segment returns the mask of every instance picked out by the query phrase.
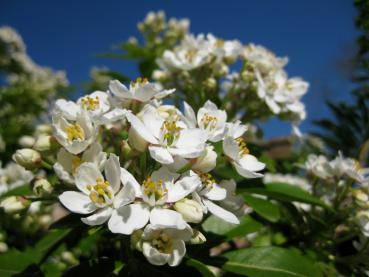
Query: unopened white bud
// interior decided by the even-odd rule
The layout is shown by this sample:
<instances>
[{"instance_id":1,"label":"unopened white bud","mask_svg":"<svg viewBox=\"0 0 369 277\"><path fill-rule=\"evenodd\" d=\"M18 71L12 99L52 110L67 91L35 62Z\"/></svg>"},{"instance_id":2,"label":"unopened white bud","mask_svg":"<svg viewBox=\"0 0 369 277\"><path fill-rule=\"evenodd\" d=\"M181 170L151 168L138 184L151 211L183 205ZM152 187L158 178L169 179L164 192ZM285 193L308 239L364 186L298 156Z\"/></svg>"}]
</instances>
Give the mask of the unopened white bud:
<instances>
[{"instance_id":1,"label":"unopened white bud","mask_svg":"<svg viewBox=\"0 0 369 277\"><path fill-rule=\"evenodd\" d=\"M198 223L202 221L203 215L203 211L202 207L199 203L195 201L190 199L185 198L175 203L174 208L174 209L182 215L184 220L191 223Z\"/></svg>"},{"instance_id":2,"label":"unopened white bud","mask_svg":"<svg viewBox=\"0 0 369 277\"><path fill-rule=\"evenodd\" d=\"M40 153L32 149L26 148L22 148L24 149L17 150L13 156L13 160L18 164L23 167L30 170L34 169L40 166L41 164L42 159Z\"/></svg>"},{"instance_id":3,"label":"unopened white bud","mask_svg":"<svg viewBox=\"0 0 369 277\"><path fill-rule=\"evenodd\" d=\"M33 149L34 149L41 152L49 151L50 150L57 145L56 141L54 137L49 135L42 135L38 137L33 147Z\"/></svg>"},{"instance_id":4,"label":"unopened white bud","mask_svg":"<svg viewBox=\"0 0 369 277\"><path fill-rule=\"evenodd\" d=\"M217 81L215 80L216 79L211 77L207 79L204 82L204 86L209 89L215 89L217 85Z\"/></svg>"},{"instance_id":5,"label":"unopened white bud","mask_svg":"<svg viewBox=\"0 0 369 277\"><path fill-rule=\"evenodd\" d=\"M19 196L11 196L6 198L1 201L0 206L3 210L4 208L5 213L14 214L18 213L28 208L31 202L23 197Z\"/></svg>"},{"instance_id":6,"label":"unopened white bud","mask_svg":"<svg viewBox=\"0 0 369 277\"><path fill-rule=\"evenodd\" d=\"M207 241L206 240L206 239L204 235L199 231L195 229L193 229L193 234L190 240L190 243L193 244L201 244Z\"/></svg>"},{"instance_id":7,"label":"unopened white bud","mask_svg":"<svg viewBox=\"0 0 369 277\"><path fill-rule=\"evenodd\" d=\"M37 178L33 183L33 191L35 195L40 197L44 196L49 195L53 192L53 187L47 179L43 178Z\"/></svg>"},{"instance_id":8,"label":"unopened white bud","mask_svg":"<svg viewBox=\"0 0 369 277\"><path fill-rule=\"evenodd\" d=\"M132 128L130 128L128 136L128 139L130 146L137 150L141 152L144 152L146 149L148 145L148 143Z\"/></svg>"},{"instance_id":9,"label":"unopened white bud","mask_svg":"<svg viewBox=\"0 0 369 277\"><path fill-rule=\"evenodd\" d=\"M206 173L214 169L216 165L217 154L216 153L213 149L213 146L207 146L203 153L202 153L200 157L198 157L195 163L192 167L193 169Z\"/></svg>"},{"instance_id":10,"label":"unopened white bud","mask_svg":"<svg viewBox=\"0 0 369 277\"><path fill-rule=\"evenodd\" d=\"M41 124L36 127L36 135L42 135L40 134L49 135L53 133L53 129L51 125L47 124Z\"/></svg>"},{"instance_id":11,"label":"unopened white bud","mask_svg":"<svg viewBox=\"0 0 369 277\"><path fill-rule=\"evenodd\" d=\"M18 140L18 144L22 147L29 148L33 146L35 142L35 141L34 137L30 136L23 136Z\"/></svg>"}]
</instances>

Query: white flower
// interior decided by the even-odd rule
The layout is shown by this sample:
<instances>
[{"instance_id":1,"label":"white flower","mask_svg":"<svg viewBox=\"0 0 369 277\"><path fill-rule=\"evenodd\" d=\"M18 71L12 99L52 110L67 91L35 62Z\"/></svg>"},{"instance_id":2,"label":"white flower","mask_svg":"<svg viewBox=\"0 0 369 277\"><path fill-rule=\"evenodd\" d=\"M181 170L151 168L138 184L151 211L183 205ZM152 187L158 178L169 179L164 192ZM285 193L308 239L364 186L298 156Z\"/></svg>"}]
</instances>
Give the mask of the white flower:
<instances>
[{"instance_id":1,"label":"white flower","mask_svg":"<svg viewBox=\"0 0 369 277\"><path fill-rule=\"evenodd\" d=\"M203 34L201 34L196 37L192 35L186 35L184 39L182 40L180 45L174 48L173 51L165 50L161 58L157 59L157 63L162 70L171 72L172 71L180 70L184 70L188 71L199 67L203 65L209 61L209 54L211 50L211 47L208 41L205 39Z\"/></svg>"},{"instance_id":2,"label":"white flower","mask_svg":"<svg viewBox=\"0 0 369 277\"><path fill-rule=\"evenodd\" d=\"M358 182L362 183L363 181L364 183L364 175L368 170L361 167L361 166L356 160L349 158L344 158L341 152L339 152L339 155L333 160L329 162L329 165L331 169L332 174L337 177L342 177L340 176L346 175Z\"/></svg>"},{"instance_id":3,"label":"white flower","mask_svg":"<svg viewBox=\"0 0 369 277\"><path fill-rule=\"evenodd\" d=\"M197 202L191 199L185 198L184 199L177 201L174 205L174 209L182 215L184 220L187 222L194 223L199 223L202 221L203 217L203 207Z\"/></svg>"},{"instance_id":4,"label":"white flower","mask_svg":"<svg viewBox=\"0 0 369 277\"><path fill-rule=\"evenodd\" d=\"M123 190L120 190L120 177L121 170L118 157L111 153L109 158L105 164L105 179L96 164L90 163L83 163L77 170L75 179L76 187L81 191L67 191L62 193L59 197L59 199L64 206L73 213L84 214L82 215L92 214L81 219L85 224L92 225L99 225L104 223L109 220L114 208L119 207L125 200Z\"/></svg>"},{"instance_id":5,"label":"white flower","mask_svg":"<svg viewBox=\"0 0 369 277\"><path fill-rule=\"evenodd\" d=\"M265 184L270 183L282 183L297 186L309 192L310 192L312 188L308 181L304 178L297 176L289 174L278 174L266 173L263 178L263 181Z\"/></svg>"},{"instance_id":6,"label":"white flower","mask_svg":"<svg viewBox=\"0 0 369 277\"><path fill-rule=\"evenodd\" d=\"M235 181L233 179L229 180L222 180L219 184L220 186L226 190L226 195L225 199L224 199L219 202L220 206L224 207L224 208L233 212L237 214L240 213L241 210L244 204L244 201L242 196L240 195L236 195L236 189L237 185Z\"/></svg>"},{"instance_id":7,"label":"white flower","mask_svg":"<svg viewBox=\"0 0 369 277\"><path fill-rule=\"evenodd\" d=\"M63 99L56 100L55 107L53 113L60 113L65 119L75 121L80 113L84 111L89 115L95 124L104 124L119 120L123 118L125 114L125 110L117 108L111 110L111 103L110 96L105 92L100 91L96 91L88 95L82 97L78 99L76 103L72 101L67 101Z\"/></svg>"},{"instance_id":8,"label":"white flower","mask_svg":"<svg viewBox=\"0 0 369 277\"><path fill-rule=\"evenodd\" d=\"M227 113L223 110L219 110L215 104L209 100L203 105L203 107L198 110L197 116L197 120L194 112L191 106L184 102L184 107L185 117L189 125L194 128L198 125L201 130L204 130L208 137L208 140L215 142L222 140L224 136L227 117Z\"/></svg>"},{"instance_id":9,"label":"white flower","mask_svg":"<svg viewBox=\"0 0 369 277\"><path fill-rule=\"evenodd\" d=\"M223 150L225 154L230 158L233 165L238 173L242 176L248 178L256 178L261 177L264 175L256 172L265 169L265 164L258 161L257 158L250 154L245 142L241 135L246 131L247 127L238 121L234 123L227 123L227 133L225 138L223 142Z\"/></svg>"},{"instance_id":10,"label":"white flower","mask_svg":"<svg viewBox=\"0 0 369 277\"><path fill-rule=\"evenodd\" d=\"M215 37L211 34L207 34L207 40L208 40L212 48L212 52L218 59L222 59L224 58L234 60L238 57L243 49L242 50L242 45L239 41L235 40L223 40Z\"/></svg>"},{"instance_id":11,"label":"white flower","mask_svg":"<svg viewBox=\"0 0 369 277\"><path fill-rule=\"evenodd\" d=\"M78 113L75 121L69 122L59 113L54 113L52 119L53 120L54 136L61 145L69 152L76 155L80 153L86 149L89 145L93 143L97 134L97 130L95 126L88 115L86 111L81 111L81 113Z\"/></svg>"},{"instance_id":12,"label":"white flower","mask_svg":"<svg viewBox=\"0 0 369 277\"><path fill-rule=\"evenodd\" d=\"M320 178L324 179L331 178L332 174L328 159L325 156L321 155L309 154L306 161L305 160L304 168L311 173Z\"/></svg>"},{"instance_id":13,"label":"white flower","mask_svg":"<svg viewBox=\"0 0 369 277\"><path fill-rule=\"evenodd\" d=\"M163 265L167 263L170 266L176 266L180 263L186 252L185 241L190 241L192 234L192 228L188 225L184 228L180 230L173 228L165 228L149 224L145 228L141 238L142 242L142 251L144 255L151 264L158 265Z\"/></svg>"},{"instance_id":14,"label":"white flower","mask_svg":"<svg viewBox=\"0 0 369 277\"><path fill-rule=\"evenodd\" d=\"M284 67L288 62L288 57L280 58L275 56L275 54L268 50L264 47L259 45L255 45L251 43L245 47L241 55L250 63L260 72L264 75L264 74L268 74L271 72L276 71Z\"/></svg>"},{"instance_id":15,"label":"white flower","mask_svg":"<svg viewBox=\"0 0 369 277\"><path fill-rule=\"evenodd\" d=\"M188 129L185 123L176 118L172 118L164 119L155 108L147 104L144 108L140 119L131 113L127 113L126 117L131 124L131 126L141 138L149 143L148 149L152 158L163 164L170 164L174 162L173 156L177 155L184 158L195 158L201 155L201 154L205 148L205 142L206 138L202 130L193 128L192 129Z\"/></svg>"},{"instance_id":16,"label":"white flower","mask_svg":"<svg viewBox=\"0 0 369 277\"><path fill-rule=\"evenodd\" d=\"M158 84L148 82L147 78L141 79L143 78L137 78L136 82L131 81L129 89L123 84L116 80L110 81L109 88L110 92L115 96L121 101L130 101L134 100L140 102L146 103L154 99L161 99L173 93L175 89L166 90L162 90Z\"/></svg>"},{"instance_id":17,"label":"white flower","mask_svg":"<svg viewBox=\"0 0 369 277\"><path fill-rule=\"evenodd\" d=\"M209 212L222 219L225 221L235 224L239 224L238 218L232 213L218 205L212 201L221 201L226 199L227 195L227 190L218 184L212 176L211 174L207 173L205 174L201 174L201 178L202 184L196 191L192 193L193 199L202 205L204 213Z\"/></svg>"},{"instance_id":18,"label":"white flower","mask_svg":"<svg viewBox=\"0 0 369 277\"><path fill-rule=\"evenodd\" d=\"M22 185L24 185L30 183L34 176L31 172L27 170L23 167L13 162L10 162L3 168L0 167L0 195L4 193L9 190L16 188Z\"/></svg>"},{"instance_id":19,"label":"white flower","mask_svg":"<svg viewBox=\"0 0 369 277\"><path fill-rule=\"evenodd\" d=\"M74 182L74 177L79 166L85 162L94 163L99 169L103 169L106 159L106 153L102 151L102 146L96 142L91 145L83 152L81 156L72 154L67 151L63 148L60 149L57 155L57 161L53 167L56 174L60 179L68 183L73 184Z\"/></svg>"},{"instance_id":20,"label":"white flower","mask_svg":"<svg viewBox=\"0 0 369 277\"><path fill-rule=\"evenodd\" d=\"M122 169L121 177L124 187L126 202L113 212L112 218L109 223L109 229L114 233L130 234L134 231L143 227L149 222L157 226L183 229L187 226L181 214L173 210L166 208L164 204L174 203L182 199L194 191L201 183L199 177L192 171L180 178L179 174L169 172L166 167L162 167L158 171L154 171L150 177L143 181L141 186L132 175L127 170ZM136 197L142 200L135 203Z\"/></svg>"},{"instance_id":21,"label":"white flower","mask_svg":"<svg viewBox=\"0 0 369 277\"><path fill-rule=\"evenodd\" d=\"M2 208L3 209L5 213L14 214L18 213L25 210L26 209L30 206L31 202L32 201L27 200L24 198L20 196L11 196L4 198L0 203L0 208Z\"/></svg>"}]
</instances>

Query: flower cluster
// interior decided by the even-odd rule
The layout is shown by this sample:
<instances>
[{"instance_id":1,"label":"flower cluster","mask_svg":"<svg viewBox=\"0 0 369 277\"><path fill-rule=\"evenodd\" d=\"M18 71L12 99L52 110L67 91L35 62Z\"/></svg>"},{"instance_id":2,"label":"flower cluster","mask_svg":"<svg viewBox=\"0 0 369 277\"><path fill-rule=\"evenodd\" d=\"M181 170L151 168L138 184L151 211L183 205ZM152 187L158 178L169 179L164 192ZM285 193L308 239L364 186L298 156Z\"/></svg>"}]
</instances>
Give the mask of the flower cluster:
<instances>
[{"instance_id":1,"label":"flower cluster","mask_svg":"<svg viewBox=\"0 0 369 277\"><path fill-rule=\"evenodd\" d=\"M151 83L144 78L138 78L127 87L115 79L109 83L109 91L96 91L75 101L57 100L52 113L53 136L41 136L32 142L24 138L22 142L32 148L19 149L12 158L19 164L29 169L34 170L50 162L60 182L70 187L59 195L60 202L70 211L82 215L81 221L88 225L98 225L105 224L112 233L131 235L132 244L153 264L158 265L168 264L174 266L179 264L186 251L185 244L204 241L204 236L191 225L203 222L206 214L210 213L230 223L239 224L236 214L243 210L242 198L236 195L236 184L234 180L220 180L214 170L221 164L230 163L240 175L246 178L255 178L264 176L259 172L266 166L251 154L243 137L247 127L239 121L227 122L227 113L208 100L196 113L188 103L184 103L184 112L172 105L163 104L161 99L173 93L174 89L164 90L157 84ZM33 186L46 191L45 178ZM59 146L55 148L56 141Z\"/></svg>"}]
</instances>

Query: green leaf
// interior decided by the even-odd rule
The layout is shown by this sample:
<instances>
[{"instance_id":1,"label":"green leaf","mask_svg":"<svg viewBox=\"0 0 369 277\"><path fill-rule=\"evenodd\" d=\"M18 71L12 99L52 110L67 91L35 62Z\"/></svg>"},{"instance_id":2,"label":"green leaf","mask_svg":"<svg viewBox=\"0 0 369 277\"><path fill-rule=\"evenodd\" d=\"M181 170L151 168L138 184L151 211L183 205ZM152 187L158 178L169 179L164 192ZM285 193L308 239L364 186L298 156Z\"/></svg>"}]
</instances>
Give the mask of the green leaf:
<instances>
[{"instance_id":1,"label":"green leaf","mask_svg":"<svg viewBox=\"0 0 369 277\"><path fill-rule=\"evenodd\" d=\"M187 260L186 265L196 268L201 274L202 276L207 277L215 277L215 275L209 269L206 265L199 261L191 258Z\"/></svg>"},{"instance_id":2,"label":"green leaf","mask_svg":"<svg viewBox=\"0 0 369 277\"><path fill-rule=\"evenodd\" d=\"M33 258L31 255L26 255L22 252L19 251L15 249L10 249L10 250L0 256L0 276L5 277L9 276L13 276L13 275L21 272L27 268L30 265L34 263Z\"/></svg>"},{"instance_id":3,"label":"green leaf","mask_svg":"<svg viewBox=\"0 0 369 277\"><path fill-rule=\"evenodd\" d=\"M277 222L280 218L280 211L278 205L274 204L275 203L270 202L270 200L261 199L250 195L244 195L244 199L246 203L247 204L251 207L252 207L255 212L266 219L272 222Z\"/></svg>"},{"instance_id":4,"label":"green leaf","mask_svg":"<svg viewBox=\"0 0 369 277\"><path fill-rule=\"evenodd\" d=\"M330 209L332 209L318 198L313 196L308 192L296 186L280 183L271 183L265 185L265 188L258 187L256 188L247 188L242 191L249 193L253 193L263 195L279 200L292 202L293 201L301 202L321 206Z\"/></svg>"},{"instance_id":5,"label":"green leaf","mask_svg":"<svg viewBox=\"0 0 369 277\"><path fill-rule=\"evenodd\" d=\"M218 235L225 236L228 240L233 238L237 236L242 236L251 233L255 232L262 228L263 225L249 216L244 216L240 218L240 224L232 224L225 221L217 217L212 215L213 216L208 217L202 225L204 231L213 233Z\"/></svg>"},{"instance_id":6,"label":"green leaf","mask_svg":"<svg viewBox=\"0 0 369 277\"><path fill-rule=\"evenodd\" d=\"M258 247L246 249L238 250L226 253L224 256L229 259L223 266L223 269L230 272L246 276L255 277L319 277L323 275L312 262L308 259L294 251L277 247Z\"/></svg>"},{"instance_id":7,"label":"green leaf","mask_svg":"<svg viewBox=\"0 0 369 277\"><path fill-rule=\"evenodd\" d=\"M31 195L33 193L29 184L25 184L27 185L20 186L16 188L12 189L8 191L2 195L1 194L0 198L3 198L11 196L18 196Z\"/></svg>"}]
</instances>

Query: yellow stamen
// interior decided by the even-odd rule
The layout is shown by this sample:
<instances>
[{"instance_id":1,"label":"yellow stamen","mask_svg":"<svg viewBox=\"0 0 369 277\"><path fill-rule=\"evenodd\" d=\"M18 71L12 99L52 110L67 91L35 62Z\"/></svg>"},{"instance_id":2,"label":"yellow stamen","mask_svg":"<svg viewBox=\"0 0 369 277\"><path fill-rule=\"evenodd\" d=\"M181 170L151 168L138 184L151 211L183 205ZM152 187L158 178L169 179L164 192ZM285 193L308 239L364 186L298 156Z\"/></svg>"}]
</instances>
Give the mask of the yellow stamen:
<instances>
[{"instance_id":1,"label":"yellow stamen","mask_svg":"<svg viewBox=\"0 0 369 277\"><path fill-rule=\"evenodd\" d=\"M240 152L240 155L243 156L249 154L250 152L246 144L246 143L242 137L239 137L234 140L238 143L238 144Z\"/></svg>"},{"instance_id":2,"label":"yellow stamen","mask_svg":"<svg viewBox=\"0 0 369 277\"><path fill-rule=\"evenodd\" d=\"M82 106L84 109L92 111L99 107L100 103L99 98L97 95L95 98L89 97L91 96L87 96L81 99Z\"/></svg>"},{"instance_id":3,"label":"yellow stamen","mask_svg":"<svg viewBox=\"0 0 369 277\"><path fill-rule=\"evenodd\" d=\"M98 177L96 180L96 184L92 185L87 185L87 188L90 192L89 196L91 200L93 203L101 205L106 204L106 200L105 196L107 196L111 200L113 196L112 193L110 189L110 185L108 181L104 181L102 178Z\"/></svg>"},{"instance_id":4,"label":"yellow stamen","mask_svg":"<svg viewBox=\"0 0 369 277\"><path fill-rule=\"evenodd\" d=\"M167 192L168 191L164 186L163 181L164 180L160 179L156 182L152 181L151 177L149 177L143 182L144 192L148 197L149 197L154 194L155 195L155 199L159 199L163 197Z\"/></svg>"},{"instance_id":5,"label":"yellow stamen","mask_svg":"<svg viewBox=\"0 0 369 277\"><path fill-rule=\"evenodd\" d=\"M204 186L209 187L213 186L214 183L216 183L216 181L213 176L209 173L203 173L199 175L201 180Z\"/></svg>"},{"instance_id":6,"label":"yellow stamen","mask_svg":"<svg viewBox=\"0 0 369 277\"><path fill-rule=\"evenodd\" d=\"M84 131L81 126L77 123L75 124L69 124L66 128L65 130L69 141L71 142L75 140L83 140L85 139L85 135Z\"/></svg>"},{"instance_id":7,"label":"yellow stamen","mask_svg":"<svg viewBox=\"0 0 369 277\"><path fill-rule=\"evenodd\" d=\"M221 39L217 39L215 44L217 48L223 48L225 43L225 41Z\"/></svg>"},{"instance_id":8,"label":"yellow stamen","mask_svg":"<svg viewBox=\"0 0 369 277\"><path fill-rule=\"evenodd\" d=\"M168 254L172 252L173 248L173 240L167 234L162 232L156 238L152 240L152 246L162 253L166 253Z\"/></svg>"},{"instance_id":9,"label":"yellow stamen","mask_svg":"<svg viewBox=\"0 0 369 277\"><path fill-rule=\"evenodd\" d=\"M80 157L76 156L74 156L72 160L72 174L76 174L75 173L77 169L83 162L83 161Z\"/></svg>"},{"instance_id":10,"label":"yellow stamen","mask_svg":"<svg viewBox=\"0 0 369 277\"><path fill-rule=\"evenodd\" d=\"M133 79L130 83L130 85L133 89L134 88L137 86L137 87L141 87L147 84L148 83L148 79L147 78L143 78L139 77L135 80L137 81L133 81Z\"/></svg>"},{"instance_id":11,"label":"yellow stamen","mask_svg":"<svg viewBox=\"0 0 369 277\"><path fill-rule=\"evenodd\" d=\"M206 130L208 127L212 130L212 129L216 128L217 119L216 117L211 115L207 113L201 118L201 122L205 125L204 126Z\"/></svg>"},{"instance_id":12,"label":"yellow stamen","mask_svg":"<svg viewBox=\"0 0 369 277\"><path fill-rule=\"evenodd\" d=\"M177 126L175 121L164 121L164 122L161 128L161 131L164 132L164 138L166 141L168 146L172 145L174 141L178 139L180 134L181 128Z\"/></svg>"}]
</instances>

